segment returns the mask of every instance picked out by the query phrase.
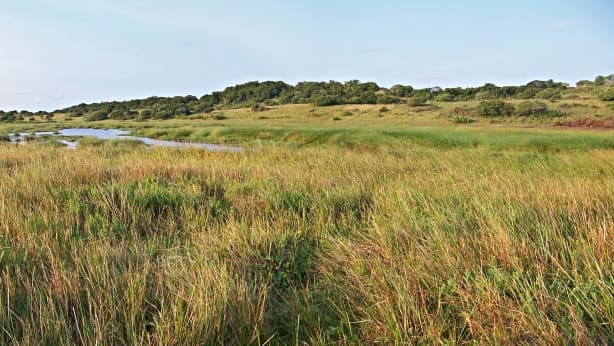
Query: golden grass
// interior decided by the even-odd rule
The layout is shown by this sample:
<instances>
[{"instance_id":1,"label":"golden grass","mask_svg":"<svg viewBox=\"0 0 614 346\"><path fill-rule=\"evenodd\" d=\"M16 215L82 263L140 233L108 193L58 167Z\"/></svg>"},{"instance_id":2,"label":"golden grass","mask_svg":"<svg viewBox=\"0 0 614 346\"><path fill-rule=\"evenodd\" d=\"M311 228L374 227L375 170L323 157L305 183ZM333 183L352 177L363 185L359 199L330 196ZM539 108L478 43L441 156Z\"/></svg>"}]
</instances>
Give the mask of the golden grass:
<instances>
[{"instance_id":1,"label":"golden grass","mask_svg":"<svg viewBox=\"0 0 614 346\"><path fill-rule=\"evenodd\" d=\"M614 339L614 153L611 149L567 150L539 153L529 148L403 146L395 149L344 149L337 146L290 148L272 146L239 154L117 146L85 147L74 152L62 148L2 145L0 152L0 342L34 344L147 344L382 343L612 343Z\"/></svg>"}]
</instances>

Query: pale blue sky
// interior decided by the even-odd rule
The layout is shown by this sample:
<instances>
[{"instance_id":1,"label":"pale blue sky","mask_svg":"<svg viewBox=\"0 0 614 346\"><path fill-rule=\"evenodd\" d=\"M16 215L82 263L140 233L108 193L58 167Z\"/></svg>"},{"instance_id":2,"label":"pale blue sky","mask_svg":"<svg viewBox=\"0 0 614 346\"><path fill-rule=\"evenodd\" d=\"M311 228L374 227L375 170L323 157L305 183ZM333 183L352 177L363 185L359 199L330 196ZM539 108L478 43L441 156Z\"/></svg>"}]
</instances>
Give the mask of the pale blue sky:
<instances>
[{"instance_id":1,"label":"pale blue sky","mask_svg":"<svg viewBox=\"0 0 614 346\"><path fill-rule=\"evenodd\" d=\"M398 83L419 86L470 86L493 82L500 85L525 83L535 79L553 79L574 83L581 79L592 79L595 75L614 73L614 2L583 0L416 1L280 0L177 1L137 0L0 0L0 109L49 110L82 102L191 94L196 96L249 80L282 80L292 83L304 80L369 80L386 87Z\"/></svg>"}]
</instances>

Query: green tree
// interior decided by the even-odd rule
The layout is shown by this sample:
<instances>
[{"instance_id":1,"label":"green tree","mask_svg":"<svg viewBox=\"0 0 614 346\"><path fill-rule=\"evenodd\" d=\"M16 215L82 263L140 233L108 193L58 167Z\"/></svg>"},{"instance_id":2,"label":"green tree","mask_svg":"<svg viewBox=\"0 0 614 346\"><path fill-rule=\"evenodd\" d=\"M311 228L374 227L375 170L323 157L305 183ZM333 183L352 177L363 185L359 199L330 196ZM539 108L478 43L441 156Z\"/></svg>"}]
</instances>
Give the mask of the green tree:
<instances>
[{"instance_id":1,"label":"green tree","mask_svg":"<svg viewBox=\"0 0 614 346\"><path fill-rule=\"evenodd\" d=\"M393 95L399 97L410 97L414 89L410 86L406 86L398 84L391 87L390 92Z\"/></svg>"}]
</instances>

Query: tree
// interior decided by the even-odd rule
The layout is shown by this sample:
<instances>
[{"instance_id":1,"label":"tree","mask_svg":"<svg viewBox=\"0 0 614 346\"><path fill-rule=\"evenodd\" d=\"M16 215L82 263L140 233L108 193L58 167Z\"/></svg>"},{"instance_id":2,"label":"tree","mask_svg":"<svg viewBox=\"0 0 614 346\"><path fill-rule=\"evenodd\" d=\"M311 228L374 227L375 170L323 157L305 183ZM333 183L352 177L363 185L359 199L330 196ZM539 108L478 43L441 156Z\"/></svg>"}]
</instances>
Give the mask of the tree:
<instances>
[{"instance_id":1,"label":"tree","mask_svg":"<svg viewBox=\"0 0 614 346\"><path fill-rule=\"evenodd\" d=\"M341 103L339 99L333 96L319 96L313 102L315 106L330 106L337 105Z\"/></svg>"},{"instance_id":2,"label":"tree","mask_svg":"<svg viewBox=\"0 0 614 346\"><path fill-rule=\"evenodd\" d=\"M393 95L399 97L410 97L414 89L410 86L406 86L397 84L391 87L390 92Z\"/></svg>"}]
</instances>

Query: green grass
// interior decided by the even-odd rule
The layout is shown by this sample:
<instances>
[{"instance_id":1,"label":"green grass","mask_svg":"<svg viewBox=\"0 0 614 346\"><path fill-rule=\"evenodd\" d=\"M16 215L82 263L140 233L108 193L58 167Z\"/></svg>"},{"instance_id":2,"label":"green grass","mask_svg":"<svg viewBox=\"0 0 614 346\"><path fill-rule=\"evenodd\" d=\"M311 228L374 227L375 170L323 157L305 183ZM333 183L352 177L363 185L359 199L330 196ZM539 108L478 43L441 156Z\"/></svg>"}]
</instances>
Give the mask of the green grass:
<instances>
[{"instance_id":1,"label":"green grass","mask_svg":"<svg viewBox=\"0 0 614 346\"><path fill-rule=\"evenodd\" d=\"M0 125L0 133L85 126L118 127L142 135L165 139L242 144L244 153L215 153L188 149L148 148L136 142L82 139L79 150L66 150L47 138L22 146L0 142L0 344L441 344L492 343L614 344L614 136L608 131L562 130L532 122L527 129L521 121L506 126L481 120L472 124L452 124L448 115L404 114L403 106L392 106L381 117L377 107L325 107L297 106L267 109L265 120L247 110L226 110L223 122L214 118L135 122L106 121L90 123L80 120Z\"/></svg>"}]
</instances>

